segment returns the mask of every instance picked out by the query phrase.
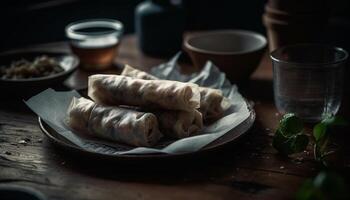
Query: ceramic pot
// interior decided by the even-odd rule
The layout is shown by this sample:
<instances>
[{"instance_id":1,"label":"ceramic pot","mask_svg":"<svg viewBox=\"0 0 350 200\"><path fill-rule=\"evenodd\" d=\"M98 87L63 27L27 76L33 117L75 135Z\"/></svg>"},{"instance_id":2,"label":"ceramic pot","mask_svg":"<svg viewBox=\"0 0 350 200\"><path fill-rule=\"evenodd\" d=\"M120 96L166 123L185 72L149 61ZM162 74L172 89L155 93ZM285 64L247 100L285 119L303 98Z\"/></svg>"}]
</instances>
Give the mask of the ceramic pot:
<instances>
[{"instance_id":1,"label":"ceramic pot","mask_svg":"<svg viewBox=\"0 0 350 200\"><path fill-rule=\"evenodd\" d=\"M269 50L272 51L275 49L288 44L305 43L322 42L323 34L328 21L329 13L329 8L327 5L325 0L269 0L265 7L265 12L263 16L263 24L265 25L267 32L269 44Z\"/></svg>"},{"instance_id":2,"label":"ceramic pot","mask_svg":"<svg viewBox=\"0 0 350 200\"><path fill-rule=\"evenodd\" d=\"M296 23L278 20L271 18L265 14L263 16L263 22L267 30L268 39L270 52L280 47L291 44L302 43L313 43L322 41L323 32L324 28L324 24L320 23Z\"/></svg>"},{"instance_id":3,"label":"ceramic pot","mask_svg":"<svg viewBox=\"0 0 350 200\"><path fill-rule=\"evenodd\" d=\"M324 13L325 11L329 10L329 7L326 0L269 0L267 4L272 8L290 13Z\"/></svg>"},{"instance_id":4,"label":"ceramic pot","mask_svg":"<svg viewBox=\"0 0 350 200\"><path fill-rule=\"evenodd\" d=\"M265 14L270 18L281 21L285 21L289 23L299 23L303 24L308 23L323 23L323 24L327 21L328 17L328 13L327 12L323 13L291 13L284 11L278 10L269 6L267 3L265 6Z\"/></svg>"}]
</instances>

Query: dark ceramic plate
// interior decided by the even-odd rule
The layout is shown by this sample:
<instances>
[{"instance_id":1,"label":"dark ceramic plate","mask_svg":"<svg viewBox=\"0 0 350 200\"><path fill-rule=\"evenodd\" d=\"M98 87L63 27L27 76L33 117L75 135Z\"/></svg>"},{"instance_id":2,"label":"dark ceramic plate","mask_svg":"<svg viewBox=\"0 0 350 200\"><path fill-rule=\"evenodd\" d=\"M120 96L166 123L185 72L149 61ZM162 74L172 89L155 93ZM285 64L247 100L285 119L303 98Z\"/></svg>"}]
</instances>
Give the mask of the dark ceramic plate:
<instances>
[{"instance_id":1,"label":"dark ceramic plate","mask_svg":"<svg viewBox=\"0 0 350 200\"><path fill-rule=\"evenodd\" d=\"M24 52L20 52L5 54L0 54L0 66L8 66L14 61L22 59L26 59L32 61L39 56L46 55L50 57L54 57L58 61L60 65L65 71L52 75L43 77L24 79L19 79L15 80L11 79L4 79L0 78L0 88L4 93L15 96L24 97L35 94L40 91L47 88L55 86L62 83L66 79L77 69L79 63L79 59L75 56L70 54L64 53L43 52L31 51Z\"/></svg>"},{"instance_id":2,"label":"dark ceramic plate","mask_svg":"<svg viewBox=\"0 0 350 200\"><path fill-rule=\"evenodd\" d=\"M39 124L41 129L44 133L52 142L65 150L72 151L80 155L87 156L94 158L101 158L105 160L124 160L133 161L154 159L158 159L173 158L189 156L215 150L225 145L235 141L240 137L247 133L252 126L255 120L256 115L254 110L250 107L250 116L243 122L218 139L209 144L197 152L192 153L172 154L147 154L141 155L137 154L133 155L110 155L102 154L94 152L87 151L77 146L66 139L59 134L48 125L39 117ZM115 144L115 142L113 146L122 149L129 150L135 147L127 146L123 144Z\"/></svg>"}]
</instances>

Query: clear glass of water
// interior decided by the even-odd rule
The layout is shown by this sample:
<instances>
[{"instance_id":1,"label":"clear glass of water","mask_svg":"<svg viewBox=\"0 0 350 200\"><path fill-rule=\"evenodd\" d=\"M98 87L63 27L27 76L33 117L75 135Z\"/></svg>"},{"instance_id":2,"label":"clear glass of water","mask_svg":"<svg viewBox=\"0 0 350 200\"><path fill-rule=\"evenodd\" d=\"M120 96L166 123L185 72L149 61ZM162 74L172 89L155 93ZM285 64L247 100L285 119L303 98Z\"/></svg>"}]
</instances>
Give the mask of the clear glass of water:
<instances>
[{"instance_id":1,"label":"clear glass of water","mask_svg":"<svg viewBox=\"0 0 350 200\"><path fill-rule=\"evenodd\" d=\"M314 44L297 44L283 47L271 52L271 56L273 67L273 82L275 103L278 110L282 113L290 112L295 114L306 121L317 121L321 119L326 115L335 115L340 107L342 95L345 66L346 61L348 57L348 53L343 49L326 45Z\"/></svg>"}]
</instances>

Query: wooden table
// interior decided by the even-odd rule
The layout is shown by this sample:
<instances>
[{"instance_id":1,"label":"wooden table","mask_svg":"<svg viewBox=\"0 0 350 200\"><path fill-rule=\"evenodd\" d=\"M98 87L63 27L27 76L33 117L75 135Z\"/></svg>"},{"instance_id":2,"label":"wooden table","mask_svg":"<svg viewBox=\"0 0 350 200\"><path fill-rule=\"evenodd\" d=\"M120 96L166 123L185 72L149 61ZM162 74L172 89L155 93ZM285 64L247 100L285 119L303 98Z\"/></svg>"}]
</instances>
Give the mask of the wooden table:
<instances>
[{"instance_id":1,"label":"wooden table","mask_svg":"<svg viewBox=\"0 0 350 200\"><path fill-rule=\"evenodd\" d=\"M177 160L169 162L145 163L116 163L112 164L102 163L92 160L82 160L78 157L74 157L57 149L45 138L38 125L37 118L22 102L12 101L1 101L0 106L0 185L17 185L30 187L39 190L49 199L99 199L103 200L116 199L202 199L293 199L298 188L305 179L316 174L318 170L317 166L312 157L311 146L303 153L288 159L279 156L271 146L271 142L274 130L280 117L273 103L272 94L272 72L269 60L266 56L248 84L240 87L240 91L255 104L254 108L257 114L256 122L247 135L237 142L210 154L184 160ZM157 64L166 61L163 59L151 58L141 54L136 45L135 37L127 35L122 42L117 60L118 63L128 63L135 66L142 66L146 69ZM28 49L53 50L68 50L66 43L53 43L26 48ZM77 89L87 81L80 78L72 78L65 83ZM83 72L78 72L74 76L86 77ZM347 154L347 166L349 166L349 154Z\"/></svg>"}]
</instances>

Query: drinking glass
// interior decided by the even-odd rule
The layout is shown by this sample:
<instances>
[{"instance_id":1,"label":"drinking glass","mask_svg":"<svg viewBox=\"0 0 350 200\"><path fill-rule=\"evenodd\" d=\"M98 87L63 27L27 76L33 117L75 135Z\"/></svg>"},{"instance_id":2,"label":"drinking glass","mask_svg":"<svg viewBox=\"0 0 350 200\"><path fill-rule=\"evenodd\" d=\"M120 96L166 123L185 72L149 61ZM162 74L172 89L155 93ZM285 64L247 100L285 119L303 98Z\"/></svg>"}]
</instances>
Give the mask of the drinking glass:
<instances>
[{"instance_id":1,"label":"drinking glass","mask_svg":"<svg viewBox=\"0 0 350 200\"><path fill-rule=\"evenodd\" d=\"M344 67L349 54L345 50L341 48L318 44L299 44L282 47L276 50L271 53L271 57L273 66L273 83L275 104L280 113L284 113L289 112L294 113L301 118L307 121L317 121L328 115L335 115L340 107L342 95L344 75Z\"/></svg>"},{"instance_id":2,"label":"drinking glass","mask_svg":"<svg viewBox=\"0 0 350 200\"><path fill-rule=\"evenodd\" d=\"M123 31L123 25L120 21L109 19L89 19L75 22L70 24L66 27L66 35L70 40L70 46L73 53L79 57L82 69L93 71L107 69L112 63L116 55L117 51Z\"/></svg>"}]
</instances>

